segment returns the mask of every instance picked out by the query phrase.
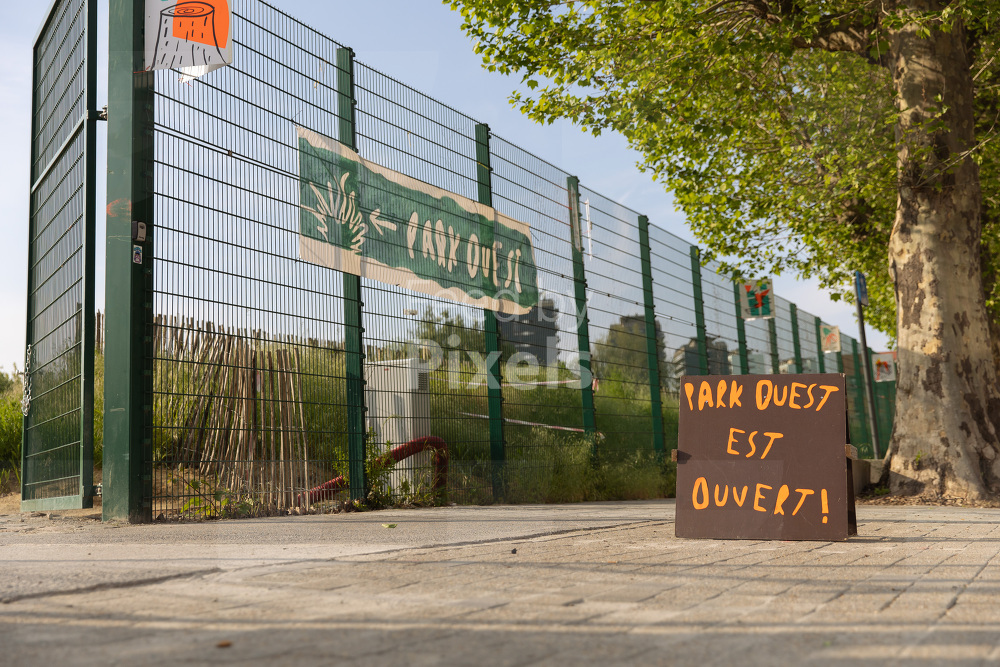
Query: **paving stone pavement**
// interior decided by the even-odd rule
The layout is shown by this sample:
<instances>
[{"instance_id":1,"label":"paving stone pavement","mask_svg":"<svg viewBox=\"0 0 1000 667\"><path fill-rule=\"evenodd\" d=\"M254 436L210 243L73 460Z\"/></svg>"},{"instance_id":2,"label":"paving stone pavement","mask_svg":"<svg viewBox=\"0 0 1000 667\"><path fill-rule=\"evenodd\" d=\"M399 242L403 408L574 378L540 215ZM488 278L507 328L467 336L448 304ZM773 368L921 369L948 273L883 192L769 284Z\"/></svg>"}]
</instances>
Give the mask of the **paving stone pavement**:
<instances>
[{"instance_id":1,"label":"paving stone pavement","mask_svg":"<svg viewBox=\"0 0 1000 667\"><path fill-rule=\"evenodd\" d=\"M701 665L860 664L897 665L1000 665L1000 510L929 507L859 506L859 536L843 542L724 541L675 539L672 501L554 506L562 521L540 535L535 523L478 541L461 531L433 546L416 546L413 539L375 549L341 543L331 558L314 548L302 558L259 559L236 563L197 557L164 581L144 583L131 570L118 581L86 588L30 593L0 606L0 664L145 664L568 665L572 664ZM104 533L97 526L68 537L53 532L46 549L61 541L75 552ZM366 514L367 521L420 522L422 511ZM42 545L12 537L0 545L20 549L23 561ZM483 516L481 508L450 508L449 523ZM339 534L349 520L337 515L316 524ZM241 521L215 523L216 537L241 529ZM504 508L507 521L538 508ZM143 555L145 566L155 573L156 557ZM296 529L284 524L291 545ZM48 557L49 568L68 567Z\"/></svg>"}]
</instances>

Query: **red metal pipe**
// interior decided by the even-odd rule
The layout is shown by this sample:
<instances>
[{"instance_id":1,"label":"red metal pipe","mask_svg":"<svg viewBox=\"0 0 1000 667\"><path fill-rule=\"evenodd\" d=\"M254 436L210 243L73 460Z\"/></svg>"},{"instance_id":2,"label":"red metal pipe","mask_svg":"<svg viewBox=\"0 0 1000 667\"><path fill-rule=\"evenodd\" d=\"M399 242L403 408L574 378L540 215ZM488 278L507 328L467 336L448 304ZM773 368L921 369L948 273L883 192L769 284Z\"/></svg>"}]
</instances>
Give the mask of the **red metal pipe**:
<instances>
[{"instance_id":1,"label":"red metal pipe","mask_svg":"<svg viewBox=\"0 0 1000 667\"><path fill-rule=\"evenodd\" d=\"M435 436L427 436L413 440L393 448L379 459L378 464L385 465L392 463L398 463L407 458L428 449L434 449L433 461L435 470L432 488L436 491L447 490L448 459L447 444L442 438ZM340 475L310 490L309 497L311 501L319 501L333 498L335 494L348 485L345 476ZM297 498L297 504L301 505L305 501L301 492Z\"/></svg>"}]
</instances>

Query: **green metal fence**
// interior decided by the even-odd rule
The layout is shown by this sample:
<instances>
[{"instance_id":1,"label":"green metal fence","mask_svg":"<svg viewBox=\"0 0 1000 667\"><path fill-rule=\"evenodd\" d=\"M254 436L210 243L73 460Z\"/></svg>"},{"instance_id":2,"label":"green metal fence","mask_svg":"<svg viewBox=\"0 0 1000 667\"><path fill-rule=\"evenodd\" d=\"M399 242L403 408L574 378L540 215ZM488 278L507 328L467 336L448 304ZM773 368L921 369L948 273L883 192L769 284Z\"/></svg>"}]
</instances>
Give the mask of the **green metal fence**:
<instances>
[{"instance_id":1,"label":"green metal fence","mask_svg":"<svg viewBox=\"0 0 1000 667\"><path fill-rule=\"evenodd\" d=\"M492 134L487 126L355 60L352 51L261 0L234 3L235 64L185 84L171 71L133 75L141 22L126 0L112 0L110 159L140 176L109 182L109 200L127 195L148 229L141 263L134 263L135 242L108 243L108 337L107 406L118 411L105 419L105 516L147 520L163 515L264 514L309 508L323 512L346 500L494 502L583 499L619 476L656 493L668 451L676 445L678 379L683 375L837 371L836 354L821 355L817 319L779 298L776 320L742 321L732 280L700 262L698 251L643 216L583 186L575 176ZM530 227L539 299L516 316L312 263L301 258L300 215L311 185L300 180L300 129L346 144L369 162L486 206ZM478 228L484 248L492 247L495 281L505 232L495 221ZM851 431L854 443L865 442L861 395L851 383ZM447 262L447 242L429 219L423 233L439 234L423 252ZM330 212L349 199L331 199ZM846 336L845 363L854 354ZM850 383L854 364L844 363Z\"/></svg>"},{"instance_id":2,"label":"green metal fence","mask_svg":"<svg viewBox=\"0 0 1000 667\"><path fill-rule=\"evenodd\" d=\"M91 0L59 0L53 3L34 42L33 59L27 310L24 413L22 445L22 510L90 507L92 503L94 324L94 221L96 90L96 3Z\"/></svg>"}]
</instances>

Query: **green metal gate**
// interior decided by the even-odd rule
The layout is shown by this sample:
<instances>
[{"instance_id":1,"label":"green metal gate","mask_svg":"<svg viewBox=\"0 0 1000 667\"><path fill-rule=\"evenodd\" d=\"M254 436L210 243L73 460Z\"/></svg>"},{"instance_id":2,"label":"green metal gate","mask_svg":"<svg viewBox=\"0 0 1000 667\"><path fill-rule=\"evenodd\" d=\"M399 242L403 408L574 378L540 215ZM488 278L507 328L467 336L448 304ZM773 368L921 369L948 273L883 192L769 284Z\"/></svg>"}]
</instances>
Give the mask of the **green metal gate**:
<instances>
[{"instance_id":1,"label":"green metal gate","mask_svg":"<svg viewBox=\"0 0 1000 667\"><path fill-rule=\"evenodd\" d=\"M93 505L94 248L96 83L96 32L97 9L95 0L55 0L33 45L33 73L25 382L22 460L22 510L81 508Z\"/></svg>"}]
</instances>

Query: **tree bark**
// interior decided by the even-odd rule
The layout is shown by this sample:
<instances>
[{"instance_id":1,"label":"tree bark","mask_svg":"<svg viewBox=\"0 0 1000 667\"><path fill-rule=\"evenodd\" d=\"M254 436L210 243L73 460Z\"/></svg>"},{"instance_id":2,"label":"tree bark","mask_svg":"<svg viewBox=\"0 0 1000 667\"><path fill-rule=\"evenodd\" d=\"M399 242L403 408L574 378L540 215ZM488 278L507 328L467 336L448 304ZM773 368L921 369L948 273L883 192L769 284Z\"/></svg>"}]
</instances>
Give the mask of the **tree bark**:
<instances>
[{"instance_id":1,"label":"tree bark","mask_svg":"<svg viewBox=\"0 0 1000 667\"><path fill-rule=\"evenodd\" d=\"M891 43L893 77L900 116L897 138L899 193L889 255L896 290L899 351L899 368L896 416L891 446L891 489L895 493L941 498L980 499L1000 493L1000 400L980 268L981 200L978 167L966 154L975 142L973 109L974 91L966 33L961 23L947 33L932 25L930 36L921 36L913 23L893 33ZM911 0L900 4L918 14L942 9L937 2Z\"/></svg>"},{"instance_id":2,"label":"tree bark","mask_svg":"<svg viewBox=\"0 0 1000 667\"><path fill-rule=\"evenodd\" d=\"M991 255L991 248L984 242L980 247L981 251L981 267L980 271L984 281L984 294L989 295L995 292L997 282L1000 278L992 268L998 265L998 259L995 255ZM1000 379L1000 307L995 303L993 306L987 306L987 314L990 337L991 336L994 368ZM992 224L994 227L998 224L997 220L986 219L987 206L982 208L982 222L984 226Z\"/></svg>"}]
</instances>

